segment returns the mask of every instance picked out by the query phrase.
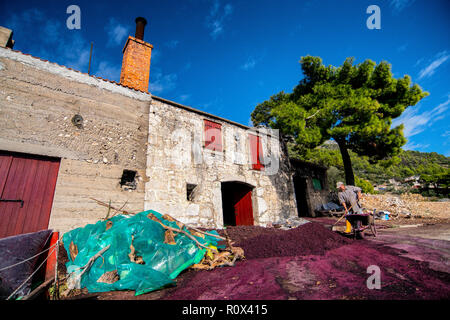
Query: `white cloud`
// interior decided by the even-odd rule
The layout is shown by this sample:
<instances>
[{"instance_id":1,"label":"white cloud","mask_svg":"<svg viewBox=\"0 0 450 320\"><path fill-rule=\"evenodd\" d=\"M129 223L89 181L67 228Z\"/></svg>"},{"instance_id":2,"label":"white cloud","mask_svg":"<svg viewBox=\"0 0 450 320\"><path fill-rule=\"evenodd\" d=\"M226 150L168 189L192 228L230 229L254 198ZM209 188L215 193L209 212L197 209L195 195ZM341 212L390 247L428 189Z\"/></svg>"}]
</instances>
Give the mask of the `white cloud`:
<instances>
[{"instance_id":1,"label":"white cloud","mask_svg":"<svg viewBox=\"0 0 450 320\"><path fill-rule=\"evenodd\" d=\"M408 45L406 44L404 44L402 45L398 47L397 46L397 50L398 52L402 52L406 51Z\"/></svg>"},{"instance_id":2,"label":"white cloud","mask_svg":"<svg viewBox=\"0 0 450 320\"><path fill-rule=\"evenodd\" d=\"M157 62L160 61L161 57L161 51L157 48L156 48L151 51L151 62L153 65Z\"/></svg>"},{"instance_id":3,"label":"white cloud","mask_svg":"<svg viewBox=\"0 0 450 320\"><path fill-rule=\"evenodd\" d=\"M178 101L185 102L190 99L191 95L189 94L182 94L178 99L180 100Z\"/></svg>"},{"instance_id":4,"label":"white cloud","mask_svg":"<svg viewBox=\"0 0 450 320\"><path fill-rule=\"evenodd\" d=\"M208 112L213 112L216 114L223 109L222 100L219 98L217 97L212 100L205 103L201 103L196 105L202 110Z\"/></svg>"},{"instance_id":5,"label":"white cloud","mask_svg":"<svg viewBox=\"0 0 450 320\"><path fill-rule=\"evenodd\" d=\"M414 65L414 67L416 67L423 62L423 60L425 59L422 58L418 59Z\"/></svg>"},{"instance_id":6,"label":"white cloud","mask_svg":"<svg viewBox=\"0 0 450 320\"><path fill-rule=\"evenodd\" d=\"M402 149L407 150L416 150L420 149L422 150L427 148L431 145L429 144L425 144L415 143L410 141L402 147L404 148Z\"/></svg>"},{"instance_id":7,"label":"white cloud","mask_svg":"<svg viewBox=\"0 0 450 320\"><path fill-rule=\"evenodd\" d=\"M447 100L430 110L419 113L420 108L416 107L410 107L406 109L400 117L393 120L392 125L394 127L403 124L404 126L404 134L407 138L418 134L422 132L437 121L443 118L446 114L445 112L449 109L450 105L450 95L448 95Z\"/></svg>"},{"instance_id":8,"label":"white cloud","mask_svg":"<svg viewBox=\"0 0 450 320\"><path fill-rule=\"evenodd\" d=\"M267 51L263 50L259 52L256 57L253 55L249 55L246 60L245 63L240 66L241 69L247 71L252 69L256 67L256 65L260 63L264 58L266 56L266 52Z\"/></svg>"},{"instance_id":9,"label":"white cloud","mask_svg":"<svg viewBox=\"0 0 450 320\"><path fill-rule=\"evenodd\" d=\"M231 14L233 12L233 8L231 4L226 4L224 8L224 13L226 16Z\"/></svg>"},{"instance_id":10,"label":"white cloud","mask_svg":"<svg viewBox=\"0 0 450 320\"><path fill-rule=\"evenodd\" d=\"M89 61L90 43L85 39L80 31L75 32L66 28L65 24L57 19L52 19L47 17L45 12L39 9L31 8L19 13L13 13L6 22L5 26L13 30L17 40L19 38L15 46L16 49L40 58L48 60L86 73Z\"/></svg>"},{"instance_id":11,"label":"white cloud","mask_svg":"<svg viewBox=\"0 0 450 320\"><path fill-rule=\"evenodd\" d=\"M246 71L247 71L254 68L257 62L253 57L249 57L245 63L241 66L241 69L245 70Z\"/></svg>"},{"instance_id":12,"label":"white cloud","mask_svg":"<svg viewBox=\"0 0 450 320\"><path fill-rule=\"evenodd\" d=\"M107 32L108 36L107 46L109 47L121 45L124 45L125 39L129 34L130 31L128 27L119 23L115 18L110 18L108 23L105 28L106 32Z\"/></svg>"},{"instance_id":13,"label":"white cloud","mask_svg":"<svg viewBox=\"0 0 450 320\"><path fill-rule=\"evenodd\" d=\"M406 8L407 7L413 4L415 0L391 0L390 2L390 6L393 7L393 8L395 12L399 12Z\"/></svg>"},{"instance_id":14,"label":"white cloud","mask_svg":"<svg viewBox=\"0 0 450 320\"><path fill-rule=\"evenodd\" d=\"M51 42L60 37L61 23L61 22L54 20L47 20L45 23L43 31L46 35L44 39L45 42Z\"/></svg>"},{"instance_id":15,"label":"white cloud","mask_svg":"<svg viewBox=\"0 0 450 320\"><path fill-rule=\"evenodd\" d=\"M42 24L46 19L44 12L36 8L32 8L24 11L20 13L12 13L9 18L4 25L15 32L26 32L28 26L36 23Z\"/></svg>"},{"instance_id":16,"label":"white cloud","mask_svg":"<svg viewBox=\"0 0 450 320\"><path fill-rule=\"evenodd\" d=\"M450 54L449 54L445 51L438 54L436 59L429 65L427 67L422 69L419 73L418 78L419 80L425 77L429 77L434 74L434 73L438 67L450 58Z\"/></svg>"},{"instance_id":17,"label":"white cloud","mask_svg":"<svg viewBox=\"0 0 450 320\"><path fill-rule=\"evenodd\" d=\"M87 72L87 68L89 63L90 45L80 34L72 34L67 41L62 42L58 44L57 52L61 52L66 61L66 65L75 69L85 72Z\"/></svg>"},{"instance_id":18,"label":"white cloud","mask_svg":"<svg viewBox=\"0 0 450 320\"><path fill-rule=\"evenodd\" d=\"M117 66L113 65L106 61L102 61L98 66L97 71L94 73L98 76L106 79L111 80L118 82L120 81L121 67L122 66Z\"/></svg>"},{"instance_id":19,"label":"white cloud","mask_svg":"<svg viewBox=\"0 0 450 320\"><path fill-rule=\"evenodd\" d=\"M155 80L150 82L149 87L149 92L153 94L158 94L172 90L176 87L177 75L173 73L164 75L159 71L157 71L153 73L153 77Z\"/></svg>"},{"instance_id":20,"label":"white cloud","mask_svg":"<svg viewBox=\"0 0 450 320\"><path fill-rule=\"evenodd\" d=\"M177 47L179 43L179 40L173 40L166 42L165 45L170 48L172 49Z\"/></svg>"},{"instance_id":21,"label":"white cloud","mask_svg":"<svg viewBox=\"0 0 450 320\"><path fill-rule=\"evenodd\" d=\"M210 35L215 39L224 31L224 27L223 27L225 19L232 14L233 10L233 6L231 4L227 4L221 9L219 0L213 0L212 5L210 9L209 14L206 18L206 25L210 31Z\"/></svg>"},{"instance_id":22,"label":"white cloud","mask_svg":"<svg viewBox=\"0 0 450 320\"><path fill-rule=\"evenodd\" d=\"M298 23L298 24L293 27L295 28L292 28L289 34L291 35L289 36L293 36L301 33L302 32L303 26L302 24Z\"/></svg>"}]
</instances>

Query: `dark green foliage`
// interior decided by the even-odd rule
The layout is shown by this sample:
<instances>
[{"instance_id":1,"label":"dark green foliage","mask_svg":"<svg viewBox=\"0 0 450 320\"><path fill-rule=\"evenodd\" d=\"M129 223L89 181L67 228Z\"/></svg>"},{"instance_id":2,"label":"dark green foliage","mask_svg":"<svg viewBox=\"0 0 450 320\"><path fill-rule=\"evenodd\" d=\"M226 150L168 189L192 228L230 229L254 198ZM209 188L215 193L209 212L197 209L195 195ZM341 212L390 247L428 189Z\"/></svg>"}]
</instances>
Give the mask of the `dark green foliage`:
<instances>
[{"instance_id":1,"label":"dark green foliage","mask_svg":"<svg viewBox=\"0 0 450 320\"><path fill-rule=\"evenodd\" d=\"M372 184L367 180L360 178L357 176L355 176L355 182L356 186L361 188L363 193L374 193L374 188Z\"/></svg>"},{"instance_id":2,"label":"dark green foliage","mask_svg":"<svg viewBox=\"0 0 450 320\"><path fill-rule=\"evenodd\" d=\"M421 181L427 185L427 186L431 186L434 188L440 188L438 187L448 188L450 185L450 170L443 171L439 172L435 167L431 169L435 172L431 174L425 174L421 175Z\"/></svg>"},{"instance_id":3,"label":"dark green foliage","mask_svg":"<svg viewBox=\"0 0 450 320\"><path fill-rule=\"evenodd\" d=\"M375 164L370 163L367 156L359 156L355 153L350 151L350 156L356 176L356 183L358 178L366 180L375 185L387 183L391 178L400 181L412 176L420 176L420 182L426 185L430 184L434 186L444 188L450 186L450 158L435 152L428 153L416 151L403 151L396 157L387 161L380 161ZM340 153L336 144L325 144L309 151L303 155L294 152L292 145L288 145L291 157L323 165L329 167L328 174L330 188L333 187L337 181L342 181L344 169Z\"/></svg>"}]
</instances>

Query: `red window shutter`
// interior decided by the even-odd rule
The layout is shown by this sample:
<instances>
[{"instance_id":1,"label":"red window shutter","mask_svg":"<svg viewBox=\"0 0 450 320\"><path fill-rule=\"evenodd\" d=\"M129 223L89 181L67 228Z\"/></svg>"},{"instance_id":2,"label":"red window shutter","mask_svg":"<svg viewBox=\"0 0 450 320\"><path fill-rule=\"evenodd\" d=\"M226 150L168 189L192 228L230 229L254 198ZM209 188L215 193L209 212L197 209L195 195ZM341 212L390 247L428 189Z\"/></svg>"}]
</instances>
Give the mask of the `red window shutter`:
<instances>
[{"instance_id":1,"label":"red window shutter","mask_svg":"<svg viewBox=\"0 0 450 320\"><path fill-rule=\"evenodd\" d=\"M259 158L263 156L263 152L262 145L260 139L260 137L252 134L249 134L250 147L251 153L251 157L252 169L257 170L264 170L264 166L261 162Z\"/></svg>"},{"instance_id":2,"label":"red window shutter","mask_svg":"<svg viewBox=\"0 0 450 320\"><path fill-rule=\"evenodd\" d=\"M216 123L208 120L204 120L205 140L205 148L217 151L222 151L222 143L221 128L221 124Z\"/></svg>"}]
</instances>

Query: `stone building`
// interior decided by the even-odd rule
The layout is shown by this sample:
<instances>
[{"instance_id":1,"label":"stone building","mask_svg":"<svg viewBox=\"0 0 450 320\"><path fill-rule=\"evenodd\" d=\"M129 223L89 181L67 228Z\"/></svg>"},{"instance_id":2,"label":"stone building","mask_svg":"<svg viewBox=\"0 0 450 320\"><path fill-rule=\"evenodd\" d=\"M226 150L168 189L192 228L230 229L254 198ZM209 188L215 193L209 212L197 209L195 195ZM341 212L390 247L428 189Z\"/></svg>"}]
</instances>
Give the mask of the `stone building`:
<instances>
[{"instance_id":1,"label":"stone building","mask_svg":"<svg viewBox=\"0 0 450 320\"><path fill-rule=\"evenodd\" d=\"M148 90L152 45L144 41L145 19L137 18L135 37L129 36L124 47L120 83L87 74L13 50L10 30L3 28L1 34L7 41L1 42L0 53L0 197L0 237L51 228L62 233L106 217L107 208L97 205L96 199L131 212L150 209L169 214L184 222L207 227L222 227L228 224L247 224L264 225L277 219L297 216L296 205L289 161L276 133L253 128L152 95Z\"/></svg>"},{"instance_id":2,"label":"stone building","mask_svg":"<svg viewBox=\"0 0 450 320\"><path fill-rule=\"evenodd\" d=\"M330 194L327 176L327 167L316 164L295 159L290 159L293 174L293 178L297 207L299 216L305 216L316 217L316 208L333 200Z\"/></svg>"}]
</instances>

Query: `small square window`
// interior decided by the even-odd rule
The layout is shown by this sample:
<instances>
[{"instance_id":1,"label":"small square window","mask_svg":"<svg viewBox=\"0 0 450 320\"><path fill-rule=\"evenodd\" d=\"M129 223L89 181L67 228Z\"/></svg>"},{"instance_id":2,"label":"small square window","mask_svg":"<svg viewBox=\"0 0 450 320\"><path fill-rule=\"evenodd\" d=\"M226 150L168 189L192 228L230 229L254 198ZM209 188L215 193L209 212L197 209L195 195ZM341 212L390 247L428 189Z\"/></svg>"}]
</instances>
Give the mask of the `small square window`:
<instances>
[{"instance_id":1,"label":"small square window","mask_svg":"<svg viewBox=\"0 0 450 320\"><path fill-rule=\"evenodd\" d=\"M120 182L120 186L123 188L125 188L128 190L135 190L136 188L136 176L137 172L132 170L126 170L126 168L123 172Z\"/></svg>"},{"instance_id":2,"label":"small square window","mask_svg":"<svg viewBox=\"0 0 450 320\"><path fill-rule=\"evenodd\" d=\"M196 184L188 184L190 183L186 184L187 195L187 199L188 201L192 201L195 196L195 190L197 186Z\"/></svg>"}]
</instances>

